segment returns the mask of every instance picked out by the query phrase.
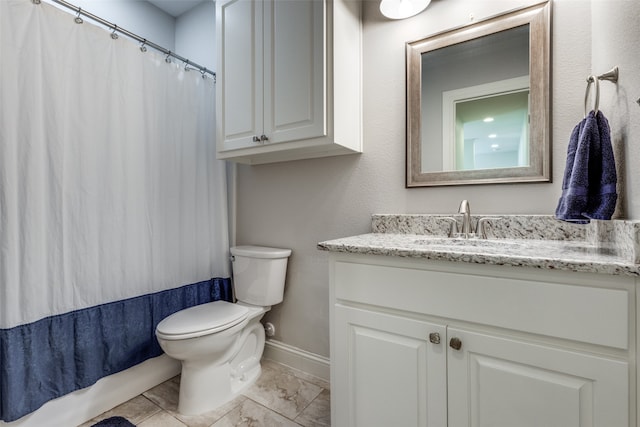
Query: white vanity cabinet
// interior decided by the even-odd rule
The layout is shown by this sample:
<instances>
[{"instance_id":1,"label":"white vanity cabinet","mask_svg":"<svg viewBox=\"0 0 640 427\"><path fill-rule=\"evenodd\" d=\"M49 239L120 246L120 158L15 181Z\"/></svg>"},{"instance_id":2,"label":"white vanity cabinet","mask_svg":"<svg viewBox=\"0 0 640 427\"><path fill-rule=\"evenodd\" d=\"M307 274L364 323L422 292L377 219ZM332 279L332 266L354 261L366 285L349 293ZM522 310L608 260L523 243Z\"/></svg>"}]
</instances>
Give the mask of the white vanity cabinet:
<instances>
[{"instance_id":1,"label":"white vanity cabinet","mask_svg":"<svg viewBox=\"0 0 640 427\"><path fill-rule=\"evenodd\" d=\"M446 421L446 373L446 328L441 324L369 310L345 306L339 304L334 307L334 335L332 341L332 407L332 426L446 426ZM442 338L441 345L431 345L429 335Z\"/></svg>"},{"instance_id":2,"label":"white vanity cabinet","mask_svg":"<svg viewBox=\"0 0 640 427\"><path fill-rule=\"evenodd\" d=\"M218 0L216 4L217 63L218 67L216 91L217 158L253 164L361 152L361 82L360 46L361 42L360 2L355 0Z\"/></svg>"},{"instance_id":3,"label":"white vanity cabinet","mask_svg":"<svg viewBox=\"0 0 640 427\"><path fill-rule=\"evenodd\" d=\"M633 427L636 421L635 279L629 277L375 256L333 253L330 257L332 425L338 427L354 426L505 427Z\"/></svg>"}]
</instances>

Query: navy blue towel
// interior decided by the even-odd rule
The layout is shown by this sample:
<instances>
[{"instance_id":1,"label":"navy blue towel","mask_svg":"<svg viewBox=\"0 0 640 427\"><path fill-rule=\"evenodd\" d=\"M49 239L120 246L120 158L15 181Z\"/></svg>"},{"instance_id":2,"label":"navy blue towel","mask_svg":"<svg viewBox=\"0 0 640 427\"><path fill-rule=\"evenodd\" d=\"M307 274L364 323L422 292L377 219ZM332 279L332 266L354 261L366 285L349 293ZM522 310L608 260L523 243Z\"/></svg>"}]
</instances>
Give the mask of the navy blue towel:
<instances>
[{"instance_id":1,"label":"navy blue towel","mask_svg":"<svg viewBox=\"0 0 640 427\"><path fill-rule=\"evenodd\" d=\"M556 218L562 220L583 224L589 223L590 219L609 220L614 212L617 199L616 185L617 181L615 162L611 141L609 123L602 113L592 111L573 130L569 143L565 173L562 186L563 192L556 210Z\"/></svg>"}]
</instances>

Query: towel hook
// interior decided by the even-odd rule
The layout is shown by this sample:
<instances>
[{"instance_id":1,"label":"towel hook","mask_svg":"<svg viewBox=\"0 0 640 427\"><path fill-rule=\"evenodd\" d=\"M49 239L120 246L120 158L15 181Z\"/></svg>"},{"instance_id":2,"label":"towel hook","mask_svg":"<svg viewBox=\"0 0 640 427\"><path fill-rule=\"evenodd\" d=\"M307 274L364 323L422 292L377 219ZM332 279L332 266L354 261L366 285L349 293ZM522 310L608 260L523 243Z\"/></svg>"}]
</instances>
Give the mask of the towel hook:
<instances>
[{"instance_id":1,"label":"towel hook","mask_svg":"<svg viewBox=\"0 0 640 427\"><path fill-rule=\"evenodd\" d=\"M590 76L587 80L587 86L585 95L584 108L584 117L586 118L588 111L587 112L588 100L591 86L592 82L595 86L594 109L594 114L597 114L598 110L599 102L599 81L598 77L594 76Z\"/></svg>"}]
</instances>

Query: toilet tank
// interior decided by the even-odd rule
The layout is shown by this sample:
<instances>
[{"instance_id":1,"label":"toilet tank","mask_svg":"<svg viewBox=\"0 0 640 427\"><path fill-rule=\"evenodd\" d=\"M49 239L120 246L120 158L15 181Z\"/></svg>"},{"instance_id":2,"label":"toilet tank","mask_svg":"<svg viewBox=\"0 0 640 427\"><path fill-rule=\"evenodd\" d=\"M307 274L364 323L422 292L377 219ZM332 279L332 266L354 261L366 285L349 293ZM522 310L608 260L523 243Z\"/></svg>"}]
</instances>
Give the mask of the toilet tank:
<instances>
[{"instance_id":1,"label":"toilet tank","mask_svg":"<svg viewBox=\"0 0 640 427\"><path fill-rule=\"evenodd\" d=\"M235 295L238 300L249 304L261 306L271 306L282 302L285 282L286 271L288 258L291 253L291 249L285 249L257 246L237 246L231 248L232 261Z\"/></svg>"}]
</instances>

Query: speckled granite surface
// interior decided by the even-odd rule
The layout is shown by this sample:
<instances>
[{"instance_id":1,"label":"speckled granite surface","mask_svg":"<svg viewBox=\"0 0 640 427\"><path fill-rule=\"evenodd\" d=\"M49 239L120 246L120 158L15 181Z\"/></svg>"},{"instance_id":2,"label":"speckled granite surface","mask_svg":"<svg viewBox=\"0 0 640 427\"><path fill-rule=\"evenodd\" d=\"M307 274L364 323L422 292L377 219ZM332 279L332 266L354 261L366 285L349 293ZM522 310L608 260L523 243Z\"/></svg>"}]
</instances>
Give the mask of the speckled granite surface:
<instances>
[{"instance_id":1,"label":"speckled granite surface","mask_svg":"<svg viewBox=\"0 0 640 427\"><path fill-rule=\"evenodd\" d=\"M429 259L447 261L516 266L621 275L640 276L640 251L638 245L640 237L640 221L594 221L587 225L578 225L556 220L552 216L534 215L501 215L473 216L474 225L481 218L488 218L484 221L487 240L449 238L452 220L445 215L373 215L372 220L372 233L318 243L318 248L326 251ZM454 219L459 222L459 215Z\"/></svg>"}]
</instances>

